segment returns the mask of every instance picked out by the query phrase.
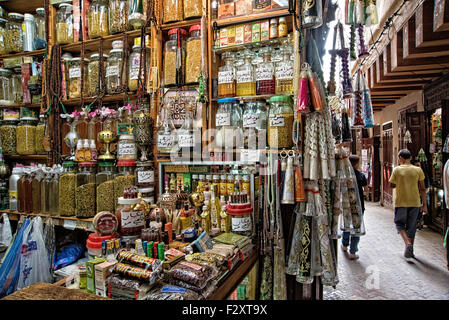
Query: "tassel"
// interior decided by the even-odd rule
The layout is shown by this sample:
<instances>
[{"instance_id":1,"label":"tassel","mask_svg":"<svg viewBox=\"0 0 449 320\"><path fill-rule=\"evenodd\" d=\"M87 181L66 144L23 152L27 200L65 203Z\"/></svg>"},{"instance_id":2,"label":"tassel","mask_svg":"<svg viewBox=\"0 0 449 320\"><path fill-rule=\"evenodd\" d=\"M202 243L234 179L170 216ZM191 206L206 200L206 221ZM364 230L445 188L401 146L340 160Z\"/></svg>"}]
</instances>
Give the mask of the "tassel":
<instances>
[{"instance_id":1,"label":"tassel","mask_svg":"<svg viewBox=\"0 0 449 320\"><path fill-rule=\"evenodd\" d=\"M351 61L353 61L357 60L357 55L355 49L355 43L356 39L355 26L353 23L350 28L351 28L350 39L350 57Z\"/></svg>"},{"instance_id":2,"label":"tassel","mask_svg":"<svg viewBox=\"0 0 449 320\"><path fill-rule=\"evenodd\" d=\"M282 195L281 204L293 204L295 203L294 184L294 176L293 161L293 157L289 157L287 161L287 167L285 172L283 190Z\"/></svg>"},{"instance_id":3,"label":"tassel","mask_svg":"<svg viewBox=\"0 0 449 320\"><path fill-rule=\"evenodd\" d=\"M345 142L352 142L352 137L349 122L349 118L347 113L346 108L343 107L341 118L342 124L342 141Z\"/></svg>"},{"instance_id":4,"label":"tassel","mask_svg":"<svg viewBox=\"0 0 449 320\"><path fill-rule=\"evenodd\" d=\"M378 15L377 11L376 0L364 0L366 1L365 10L365 21L364 25L369 26L373 25L378 24Z\"/></svg>"},{"instance_id":5,"label":"tassel","mask_svg":"<svg viewBox=\"0 0 449 320\"><path fill-rule=\"evenodd\" d=\"M324 109L324 103L320 92L319 85L321 85L317 82L319 81L318 77L309 69L307 72L309 83L311 95L312 104L314 111L320 111Z\"/></svg>"},{"instance_id":6,"label":"tassel","mask_svg":"<svg viewBox=\"0 0 449 320\"><path fill-rule=\"evenodd\" d=\"M364 58L370 55L365 44L364 37L364 29L363 25L359 25L358 27L359 45L359 58Z\"/></svg>"},{"instance_id":7,"label":"tassel","mask_svg":"<svg viewBox=\"0 0 449 320\"><path fill-rule=\"evenodd\" d=\"M362 93L363 115L365 127L366 128L370 128L374 127L373 113L372 102L370 94L370 91L365 77L363 73L361 74L362 86Z\"/></svg>"},{"instance_id":8,"label":"tassel","mask_svg":"<svg viewBox=\"0 0 449 320\"><path fill-rule=\"evenodd\" d=\"M346 24L354 24L354 0L346 0L346 7L345 5L346 11Z\"/></svg>"},{"instance_id":9,"label":"tassel","mask_svg":"<svg viewBox=\"0 0 449 320\"><path fill-rule=\"evenodd\" d=\"M304 202L305 200L305 194L304 183L301 170L300 165L298 160L296 160L295 169L295 175L294 173L295 179L295 201L298 202Z\"/></svg>"},{"instance_id":10,"label":"tassel","mask_svg":"<svg viewBox=\"0 0 449 320\"><path fill-rule=\"evenodd\" d=\"M362 116L362 98L360 72L357 72L354 92L353 103L353 121L352 126L355 127L362 127L364 126L364 122Z\"/></svg>"},{"instance_id":11,"label":"tassel","mask_svg":"<svg viewBox=\"0 0 449 320\"><path fill-rule=\"evenodd\" d=\"M309 95L309 88L307 71L303 69L301 72L300 77L300 86L298 98L298 112L303 113L309 113L311 112Z\"/></svg>"},{"instance_id":12,"label":"tassel","mask_svg":"<svg viewBox=\"0 0 449 320\"><path fill-rule=\"evenodd\" d=\"M335 95L336 87L335 77L336 63L336 54L337 56L336 43L338 30L338 26L337 24L334 28L333 42L333 46L331 51L328 51L331 53L330 70L330 75L327 88L328 94L329 96L333 96Z\"/></svg>"}]
</instances>

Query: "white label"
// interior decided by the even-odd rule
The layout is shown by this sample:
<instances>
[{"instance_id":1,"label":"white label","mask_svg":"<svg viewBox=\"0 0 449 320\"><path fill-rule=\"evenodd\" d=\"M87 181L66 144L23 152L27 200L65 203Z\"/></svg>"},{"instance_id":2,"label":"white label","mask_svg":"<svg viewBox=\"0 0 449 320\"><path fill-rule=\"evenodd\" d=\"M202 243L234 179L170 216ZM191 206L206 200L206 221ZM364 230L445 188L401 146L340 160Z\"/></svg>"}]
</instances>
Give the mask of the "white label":
<instances>
[{"instance_id":1,"label":"white label","mask_svg":"<svg viewBox=\"0 0 449 320\"><path fill-rule=\"evenodd\" d=\"M194 147L194 135L192 134L181 134L179 135L178 136L178 143L179 147Z\"/></svg>"},{"instance_id":2,"label":"white label","mask_svg":"<svg viewBox=\"0 0 449 320\"><path fill-rule=\"evenodd\" d=\"M279 64L276 70L276 79L292 79L293 77L293 69L290 65L286 65L282 64L280 66Z\"/></svg>"},{"instance_id":3,"label":"white label","mask_svg":"<svg viewBox=\"0 0 449 320\"><path fill-rule=\"evenodd\" d=\"M118 150L118 154L121 155L131 155L135 154L136 150L135 149L135 144L120 144L119 142Z\"/></svg>"},{"instance_id":4,"label":"white label","mask_svg":"<svg viewBox=\"0 0 449 320\"><path fill-rule=\"evenodd\" d=\"M259 127L260 115L256 114L245 114L243 117L243 127L252 128L254 128Z\"/></svg>"},{"instance_id":5,"label":"white label","mask_svg":"<svg viewBox=\"0 0 449 320\"><path fill-rule=\"evenodd\" d=\"M273 80L273 68L270 66L266 66L262 65L256 69L256 80L258 81Z\"/></svg>"},{"instance_id":6,"label":"white label","mask_svg":"<svg viewBox=\"0 0 449 320\"><path fill-rule=\"evenodd\" d=\"M231 125L231 114L229 113L217 113L216 116L216 127L221 126L227 126Z\"/></svg>"},{"instance_id":7,"label":"white label","mask_svg":"<svg viewBox=\"0 0 449 320\"><path fill-rule=\"evenodd\" d=\"M70 230L74 230L76 228L77 222L76 220L64 220L63 225L63 227Z\"/></svg>"},{"instance_id":8,"label":"white label","mask_svg":"<svg viewBox=\"0 0 449 320\"><path fill-rule=\"evenodd\" d=\"M240 232L251 231L251 219L250 217L236 218L232 217L231 222L232 220L232 224L231 231L234 232Z\"/></svg>"},{"instance_id":9,"label":"white label","mask_svg":"<svg viewBox=\"0 0 449 320\"><path fill-rule=\"evenodd\" d=\"M281 127L285 126L285 121L284 116L280 115L270 115L269 120L269 126L274 127Z\"/></svg>"},{"instance_id":10,"label":"white label","mask_svg":"<svg viewBox=\"0 0 449 320\"><path fill-rule=\"evenodd\" d=\"M81 68L79 67L73 67L69 69L69 76L70 80L72 78L80 78L81 76Z\"/></svg>"},{"instance_id":11,"label":"white label","mask_svg":"<svg viewBox=\"0 0 449 320\"><path fill-rule=\"evenodd\" d=\"M157 139L157 144L158 148L169 148L173 147L174 141L174 137L171 135L159 135Z\"/></svg>"},{"instance_id":12,"label":"white label","mask_svg":"<svg viewBox=\"0 0 449 320\"><path fill-rule=\"evenodd\" d=\"M237 83L245 83L252 82L253 80L252 75L250 70L239 70L241 71L237 71L237 77L236 75L237 81Z\"/></svg>"},{"instance_id":13,"label":"white label","mask_svg":"<svg viewBox=\"0 0 449 320\"><path fill-rule=\"evenodd\" d=\"M240 149L240 161L245 162L258 162L260 158L260 155L259 150L242 149L241 151Z\"/></svg>"},{"instance_id":14,"label":"white label","mask_svg":"<svg viewBox=\"0 0 449 320\"><path fill-rule=\"evenodd\" d=\"M132 69L131 67L130 76L130 80L137 80L139 75L139 67L135 68L134 66Z\"/></svg>"},{"instance_id":15,"label":"white label","mask_svg":"<svg viewBox=\"0 0 449 320\"><path fill-rule=\"evenodd\" d=\"M138 171L137 174L137 182L140 183L154 183L154 171Z\"/></svg>"},{"instance_id":16,"label":"white label","mask_svg":"<svg viewBox=\"0 0 449 320\"><path fill-rule=\"evenodd\" d=\"M108 66L106 69L106 77L114 76L118 76L119 72L119 67L117 66Z\"/></svg>"},{"instance_id":17,"label":"white label","mask_svg":"<svg viewBox=\"0 0 449 320\"><path fill-rule=\"evenodd\" d=\"M223 84L232 83L234 79L234 76L233 71L220 71L218 75L218 84Z\"/></svg>"},{"instance_id":18,"label":"white label","mask_svg":"<svg viewBox=\"0 0 449 320\"><path fill-rule=\"evenodd\" d=\"M139 227L144 226L144 212L142 211L126 211L122 210L121 213L121 228L128 228Z\"/></svg>"}]
</instances>

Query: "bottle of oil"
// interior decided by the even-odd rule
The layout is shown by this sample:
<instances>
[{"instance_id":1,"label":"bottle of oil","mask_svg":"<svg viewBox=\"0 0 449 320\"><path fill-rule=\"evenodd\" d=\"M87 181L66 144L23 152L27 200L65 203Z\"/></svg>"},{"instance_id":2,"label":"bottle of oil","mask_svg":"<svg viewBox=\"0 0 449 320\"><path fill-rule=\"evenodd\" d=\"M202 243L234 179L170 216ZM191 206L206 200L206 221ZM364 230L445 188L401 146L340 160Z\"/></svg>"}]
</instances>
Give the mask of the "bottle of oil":
<instances>
[{"instance_id":1,"label":"bottle of oil","mask_svg":"<svg viewBox=\"0 0 449 320\"><path fill-rule=\"evenodd\" d=\"M203 210L200 216L201 216L201 226L202 230L208 232L206 233L210 233L211 229L211 221L209 207L209 203L207 202L206 201L204 207L203 205Z\"/></svg>"},{"instance_id":2,"label":"bottle of oil","mask_svg":"<svg viewBox=\"0 0 449 320\"><path fill-rule=\"evenodd\" d=\"M252 56L252 52L248 50L243 53L244 61L242 65L237 67L236 72L236 96L256 96L256 86L255 73L254 68L251 62Z\"/></svg>"},{"instance_id":3,"label":"bottle of oil","mask_svg":"<svg viewBox=\"0 0 449 320\"><path fill-rule=\"evenodd\" d=\"M227 196L229 197L233 193L235 189L234 180L234 176L231 174L229 174L227 178Z\"/></svg>"}]
</instances>

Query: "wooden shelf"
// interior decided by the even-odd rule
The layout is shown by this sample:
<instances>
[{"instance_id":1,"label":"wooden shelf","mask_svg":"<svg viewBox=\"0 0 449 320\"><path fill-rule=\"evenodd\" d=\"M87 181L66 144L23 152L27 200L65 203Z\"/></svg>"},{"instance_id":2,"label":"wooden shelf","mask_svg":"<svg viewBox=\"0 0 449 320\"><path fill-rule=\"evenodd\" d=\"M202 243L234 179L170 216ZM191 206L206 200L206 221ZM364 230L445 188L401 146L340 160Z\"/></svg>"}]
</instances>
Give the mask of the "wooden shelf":
<instances>
[{"instance_id":1,"label":"wooden shelf","mask_svg":"<svg viewBox=\"0 0 449 320\"><path fill-rule=\"evenodd\" d=\"M26 104L16 105L17 104L9 105L0 105L0 109L1 109L9 108L7 109L19 108L23 107L30 108L39 108L41 107L41 103L34 103L30 104Z\"/></svg>"},{"instance_id":2,"label":"wooden shelf","mask_svg":"<svg viewBox=\"0 0 449 320\"><path fill-rule=\"evenodd\" d=\"M0 5L9 12L15 12L23 14L26 13L35 14L35 10L40 7L44 7L44 0L12 0L8 1L1 1Z\"/></svg>"},{"instance_id":3,"label":"wooden shelf","mask_svg":"<svg viewBox=\"0 0 449 320\"><path fill-rule=\"evenodd\" d=\"M39 49L41 50L37 50L29 52L23 52L11 54L0 55L0 59L2 60L10 58L14 58L28 56L37 56L44 55L46 51L46 49Z\"/></svg>"},{"instance_id":4,"label":"wooden shelf","mask_svg":"<svg viewBox=\"0 0 449 320\"><path fill-rule=\"evenodd\" d=\"M212 20L212 24L216 23L218 27L229 25L242 23L249 22L257 20L260 20L289 15L288 9L284 8L280 8L282 9L278 9L266 11L249 15L239 16L232 17Z\"/></svg>"},{"instance_id":5,"label":"wooden shelf","mask_svg":"<svg viewBox=\"0 0 449 320\"><path fill-rule=\"evenodd\" d=\"M45 155L4 155L5 160L6 159L15 160L47 160L49 156Z\"/></svg>"},{"instance_id":6,"label":"wooden shelf","mask_svg":"<svg viewBox=\"0 0 449 320\"><path fill-rule=\"evenodd\" d=\"M268 40L251 43L247 43L239 45L233 46L222 47L218 48L216 47L212 48L212 51L217 54L221 54L225 52L229 52L238 51L245 49L251 49L266 46L272 46L283 42L284 41L291 41L291 37L282 37L280 38L276 38Z\"/></svg>"},{"instance_id":7,"label":"wooden shelf","mask_svg":"<svg viewBox=\"0 0 449 320\"><path fill-rule=\"evenodd\" d=\"M199 19L186 20L178 22L163 24L161 25L161 29L164 30L169 30L173 28L182 28L189 27L196 24L201 24L201 18L197 18Z\"/></svg>"},{"instance_id":8,"label":"wooden shelf","mask_svg":"<svg viewBox=\"0 0 449 320\"><path fill-rule=\"evenodd\" d=\"M118 101L122 101L126 98L124 93L119 93L121 94L107 95L103 98L103 103L113 102ZM60 101L62 102L64 106L80 106L81 102L81 101L80 97L76 99L72 99ZM84 104L89 104L97 100L97 97L85 97L84 100ZM137 93L128 92L128 98L131 100L137 99Z\"/></svg>"},{"instance_id":9,"label":"wooden shelf","mask_svg":"<svg viewBox=\"0 0 449 320\"><path fill-rule=\"evenodd\" d=\"M255 100L260 99L264 99L268 100L272 97L275 96L286 95L293 96L293 94L270 94L268 95L263 95L247 96L243 96L229 97L229 99L237 99L241 101ZM228 99L226 98L214 98L213 100L212 98L212 102L216 102L221 99Z\"/></svg>"}]
</instances>

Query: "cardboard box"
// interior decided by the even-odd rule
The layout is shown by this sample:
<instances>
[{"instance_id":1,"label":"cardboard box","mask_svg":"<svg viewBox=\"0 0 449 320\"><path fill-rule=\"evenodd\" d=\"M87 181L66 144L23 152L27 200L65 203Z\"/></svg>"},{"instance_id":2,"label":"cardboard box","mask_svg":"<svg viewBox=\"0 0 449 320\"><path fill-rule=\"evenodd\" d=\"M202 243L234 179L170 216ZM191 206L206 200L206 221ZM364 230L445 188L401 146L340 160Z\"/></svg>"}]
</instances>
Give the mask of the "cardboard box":
<instances>
[{"instance_id":1,"label":"cardboard box","mask_svg":"<svg viewBox=\"0 0 449 320\"><path fill-rule=\"evenodd\" d=\"M101 258L97 258L86 262L87 286L87 291L95 294L95 266L98 264L105 262L105 259Z\"/></svg>"},{"instance_id":2,"label":"cardboard box","mask_svg":"<svg viewBox=\"0 0 449 320\"><path fill-rule=\"evenodd\" d=\"M269 20L264 20L262 21L261 22L261 39L259 40L264 41L269 40L270 36L270 24Z\"/></svg>"},{"instance_id":3,"label":"cardboard box","mask_svg":"<svg viewBox=\"0 0 449 320\"><path fill-rule=\"evenodd\" d=\"M236 30L236 26L234 25L235 26L230 26L228 27L227 44L229 46L235 46Z\"/></svg>"},{"instance_id":4,"label":"cardboard box","mask_svg":"<svg viewBox=\"0 0 449 320\"><path fill-rule=\"evenodd\" d=\"M248 15L253 13L253 5L252 0L239 0L235 2L235 15L237 16Z\"/></svg>"},{"instance_id":5,"label":"cardboard box","mask_svg":"<svg viewBox=\"0 0 449 320\"><path fill-rule=\"evenodd\" d=\"M228 29L226 28L221 28L220 31L220 47L227 47L228 43L227 38L228 40L227 35Z\"/></svg>"},{"instance_id":6,"label":"cardboard box","mask_svg":"<svg viewBox=\"0 0 449 320\"><path fill-rule=\"evenodd\" d=\"M253 43L262 41L261 40L261 25L260 21L255 21L257 22L252 22L252 41Z\"/></svg>"},{"instance_id":7,"label":"cardboard box","mask_svg":"<svg viewBox=\"0 0 449 320\"><path fill-rule=\"evenodd\" d=\"M218 11L218 19L235 16L235 3L233 2L229 2L231 3L223 3L219 4Z\"/></svg>"},{"instance_id":8,"label":"cardboard box","mask_svg":"<svg viewBox=\"0 0 449 320\"><path fill-rule=\"evenodd\" d=\"M248 23L244 24L244 42L245 44L253 42L252 41L252 25L251 23Z\"/></svg>"},{"instance_id":9,"label":"cardboard box","mask_svg":"<svg viewBox=\"0 0 449 320\"><path fill-rule=\"evenodd\" d=\"M236 32L235 41L235 45L240 45L244 44L244 25L240 25L236 26Z\"/></svg>"},{"instance_id":10,"label":"cardboard box","mask_svg":"<svg viewBox=\"0 0 449 320\"><path fill-rule=\"evenodd\" d=\"M95 284L95 291L96 295L101 295L99 296L107 297L107 279L113 266L117 263L113 262L107 261L102 263L95 265L95 280L94 278Z\"/></svg>"}]
</instances>

